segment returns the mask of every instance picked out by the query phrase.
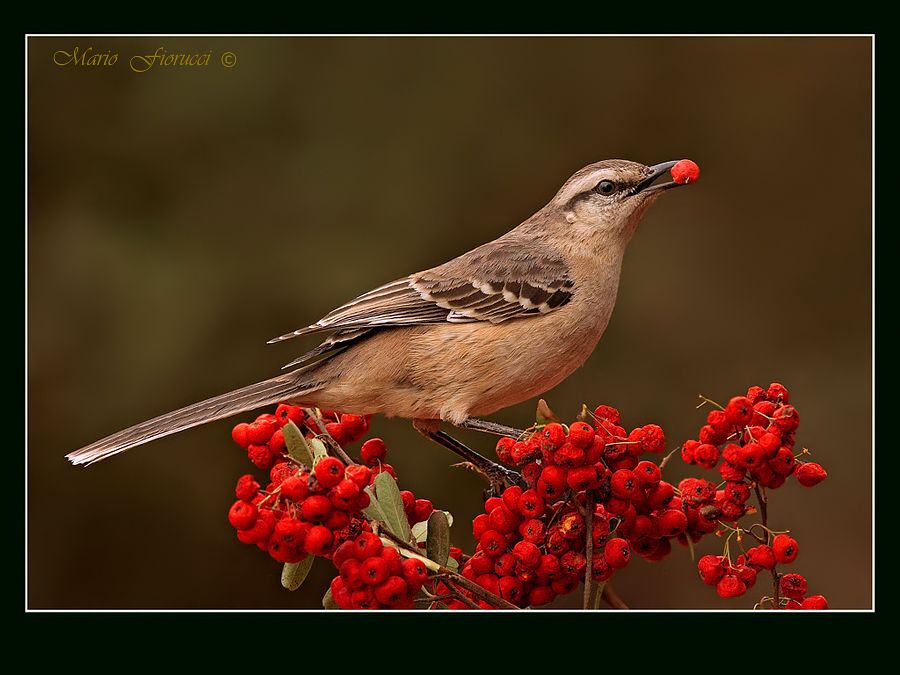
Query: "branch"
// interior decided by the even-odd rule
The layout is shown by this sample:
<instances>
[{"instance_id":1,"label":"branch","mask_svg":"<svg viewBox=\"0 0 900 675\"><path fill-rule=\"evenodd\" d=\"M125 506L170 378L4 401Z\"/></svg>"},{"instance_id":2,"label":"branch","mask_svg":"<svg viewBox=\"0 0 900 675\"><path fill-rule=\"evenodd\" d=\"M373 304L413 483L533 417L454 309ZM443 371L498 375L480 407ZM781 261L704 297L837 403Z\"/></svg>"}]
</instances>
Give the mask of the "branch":
<instances>
[{"instance_id":1,"label":"branch","mask_svg":"<svg viewBox=\"0 0 900 675\"><path fill-rule=\"evenodd\" d=\"M767 499L763 491L760 487L758 483L754 483L754 488L760 509L760 514L762 522L762 526L768 531ZM775 566L771 571L773 582L773 596L774 606L777 610L780 606L780 597L779 576ZM767 534L767 541L769 536Z\"/></svg>"},{"instance_id":2,"label":"branch","mask_svg":"<svg viewBox=\"0 0 900 675\"><path fill-rule=\"evenodd\" d=\"M334 454L344 462L348 466L352 465L356 463L351 459L333 437L329 434L321 417L316 410L309 408L304 408L304 411L308 417L314 420L319 430L320 434L324 437L326 444L330 446Z\"/></svg>"}]
</instances>

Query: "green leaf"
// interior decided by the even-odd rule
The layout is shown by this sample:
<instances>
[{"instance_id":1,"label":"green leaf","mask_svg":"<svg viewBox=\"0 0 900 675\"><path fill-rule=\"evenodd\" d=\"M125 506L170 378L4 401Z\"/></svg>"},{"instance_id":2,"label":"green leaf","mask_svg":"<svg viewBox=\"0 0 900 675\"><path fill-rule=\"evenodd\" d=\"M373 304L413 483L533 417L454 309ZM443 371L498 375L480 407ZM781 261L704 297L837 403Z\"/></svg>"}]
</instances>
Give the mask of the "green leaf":
<instances>
[{"instance_id":1,"label":"green leaf","mask_svg":"<svg viewBox=\"0 0 900 675\"><path fill-rule=\"evenodd\" d=\"M428 534L428 520L413 524L410 531L416 543L426 542ZM454 521L452 515L449 511L442 511L448 519L448 525L452 527Z\"/></svg>"},{"instance_id":2,"label":"green leaf","mask_svg":"<svg viewBox=\"0 0 900 675\"><path fill-rule=\"evenodd\" d=\"M312 450L314 457L314 464L328 455L327 449L323 441L317 438L309 439L308 444Z\"/></svg>"},{"instance_id":3,"label":"green leaf","mask_svg":"<svg viewBox=\"0 0 900 675\"><path fill-rule=\"evenodd\" d=\"M327 610L336 610L340 609L333 597L330 587L325 594L322 601L322 606Z\"/></svg>"},{"instance_id":4,"label":"green leaf","mask_svg":"<svg viewBox=\"0 0 900 675\"><path fill-rule=\"evenodd\" d=\"M453 572L457 572L459 568L459 564L455 558L448 558L445 566Z\"/></svg>"},{"instance_id":5,"label":"green leaf","mask_svg":"<svg viewBox=\"0 0 900 675\"><path fill-rule=\"evenodd\" d=\"M306 578L316 557L310 555L298 563L286 563L283 568L281 579L282 586L291 591L297 590Z\"/></svg>"},{"instance_id":6,"label":"green leaf","mask_svg":"<svg viewBox=\"0 0 900 675\"><path fill-rule=\"evenodd\" d=\"M447 517L443 511L434 511L430 516L427 522L427 528L426 551L427 557L441 565L446 565L449 557L450 541L450 525Z\"/></svg>"},{"instance_id":7,"label":"green leaf","mask_svg":"<svg viewBox=\"0 0 900 675\"><path fill-rule=\"evenodd\" d=\"M590 609L599 609L602 601L602 592L606 584L605 580L604 582L595 582L591 589L588 607Z\"/></svg>"},{"instance_id":8,"label":"green leaf","mask_svg":"<svg viewBox=\"0 0 900 675\"><path fill-rule=\"evenodd\" d=\"M392 476L386 472L381 472L376 477L374 484L374 489L376 508L380 512L380 516L375 516L377 520L381 520L393 535L405 542L409 542L411 533L398 486Z\"/></svg>"},{"instance_id":9,"label":"green leaf","mask_svg":"<svg viewBox=\"0 0 900 675\"><path fill-rule=\"evenodd\" d=\"M313 464L313 455L302 433L293 421L289 421L283 428L283 432L285 441L289 455L295 460L311 468Z\"/></svg>"}]
</instances>

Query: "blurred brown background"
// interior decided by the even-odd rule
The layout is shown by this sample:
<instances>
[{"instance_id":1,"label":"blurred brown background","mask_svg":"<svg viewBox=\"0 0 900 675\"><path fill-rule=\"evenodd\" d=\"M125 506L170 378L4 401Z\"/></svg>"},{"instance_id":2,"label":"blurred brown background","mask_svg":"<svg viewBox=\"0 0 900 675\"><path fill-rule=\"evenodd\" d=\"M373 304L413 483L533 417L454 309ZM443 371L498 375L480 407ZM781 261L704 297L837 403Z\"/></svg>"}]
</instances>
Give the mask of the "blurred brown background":
<instances>
[{"instance_id":1,"label":"blurred brown background","mask_svg":"<svg viewBox=\"0 0 900 675\"><path fill-rule=\"evenodd\" d=\"M279 564L237 542L225 518L235 478L251 467L230 438L228 420L163 440L85 470L69 466L62 455L133 422L271 375L316 339L267 348L266 339L315 320L334 306L382 282L434 265L505 232L542 206L573 171L600 158L621 157L648 163L691 156L704 170L697 187L668 195L653 208L630 246L612 324L588 364L547 396L554 409L571 419L581 402L616 404L630 426L655 421L664 426L671 448L697 431L704 413L693 410L698 392L723 400L753 384L784 381L803 417L798 439L829 470L829 481L810 491L792 482L773 497L772 524L792 528L803 549L795 568L838 609L871 605L871 52L868 38L240 38L54 39L29 39L28 446L28 604L35 608L316 608L333 570L319 560L305 586L294 595L279 587ZM456 514L455 542L471 550L470 520L479 509L480 481L449 466L451 455L426 443L402 420L375 419L372 431L388 441L402 484ZM637 560L615 580L622 597L638 608L747 608L770 587L761 581L744 599L724 602L698 581L686 550L678 548L661 564ZM159 48L213 53L209 67L130 72L128 57ZM77 46L121 55L113 68L57 67L51 54ZM533 416L533 402L496 416L523 427ZM460 434L485 452L494 444L488 436ZM238 57L231 70L218 62L224 50ZM722 542L708 537L698 551L711 552ZM688 473L675 461L672 480Z\"/></svg>"}]
</instances>

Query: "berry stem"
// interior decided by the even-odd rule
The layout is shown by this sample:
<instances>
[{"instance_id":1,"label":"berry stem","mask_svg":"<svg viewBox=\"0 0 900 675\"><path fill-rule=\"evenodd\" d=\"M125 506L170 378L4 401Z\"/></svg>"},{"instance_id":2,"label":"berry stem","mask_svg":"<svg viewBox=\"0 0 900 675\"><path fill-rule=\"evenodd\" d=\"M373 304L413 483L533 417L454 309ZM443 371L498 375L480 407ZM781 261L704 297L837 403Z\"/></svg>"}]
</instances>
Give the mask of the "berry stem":
<instances>
[{"instance_id":1,"label":"berry stem","mask_svg":"<svg viewBox=\"0 0 900 675\"><path fill-rule=\"evenodd\" d=\"M666 466L670 459L674 454L681 449L677 447L669 452L662 460L659 465L660 472Z\"/></svg>"},{"instance_id":2,"label":"berry stem","mask_svg":"<svg viewBox=\"0 0 900 675\"><path fill-rule=\"evenodd\" d=\"M593 609L591 601L592 582L593 548L593 529L594 495L590 490L585 493L586 498L585 531L585 561L586 559L583 600L583 610Z\"/></svg>"},{"instance_id":3,"label":"berry stem","mask_svg":"<svg viewBox=\"0 0 900 675\"><path fill-rule=\"evenodd\" d=\"M704 404L708 403L715 406L721 410L725 411L725 407L713 400L708 398L701 394L697 395L701 399L701 403L696 406L698 408L702 407Z\"/></svg>"}]
</instances>

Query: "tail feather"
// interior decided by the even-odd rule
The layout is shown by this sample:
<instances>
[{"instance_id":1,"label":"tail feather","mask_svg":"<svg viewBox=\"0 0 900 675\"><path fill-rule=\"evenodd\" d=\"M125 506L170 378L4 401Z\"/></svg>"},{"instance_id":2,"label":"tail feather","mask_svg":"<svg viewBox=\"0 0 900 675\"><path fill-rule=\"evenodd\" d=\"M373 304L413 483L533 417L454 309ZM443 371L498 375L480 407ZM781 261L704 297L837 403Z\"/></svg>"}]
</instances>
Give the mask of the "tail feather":
<instances>
[{"instance_id":1,"label":"tail feather","mask_svg":"<svg viewBox=\"0 0 900 675\"><path fill-rule=\"evenodd\" d=\"M106 437L67 455L67 459L75 465L88 465L142 444L200 425L278 402L316 389L317 385L311 384L303 377L305 369L301 369L205 400L140 423Z\"/></svg>"}]
</instances>

